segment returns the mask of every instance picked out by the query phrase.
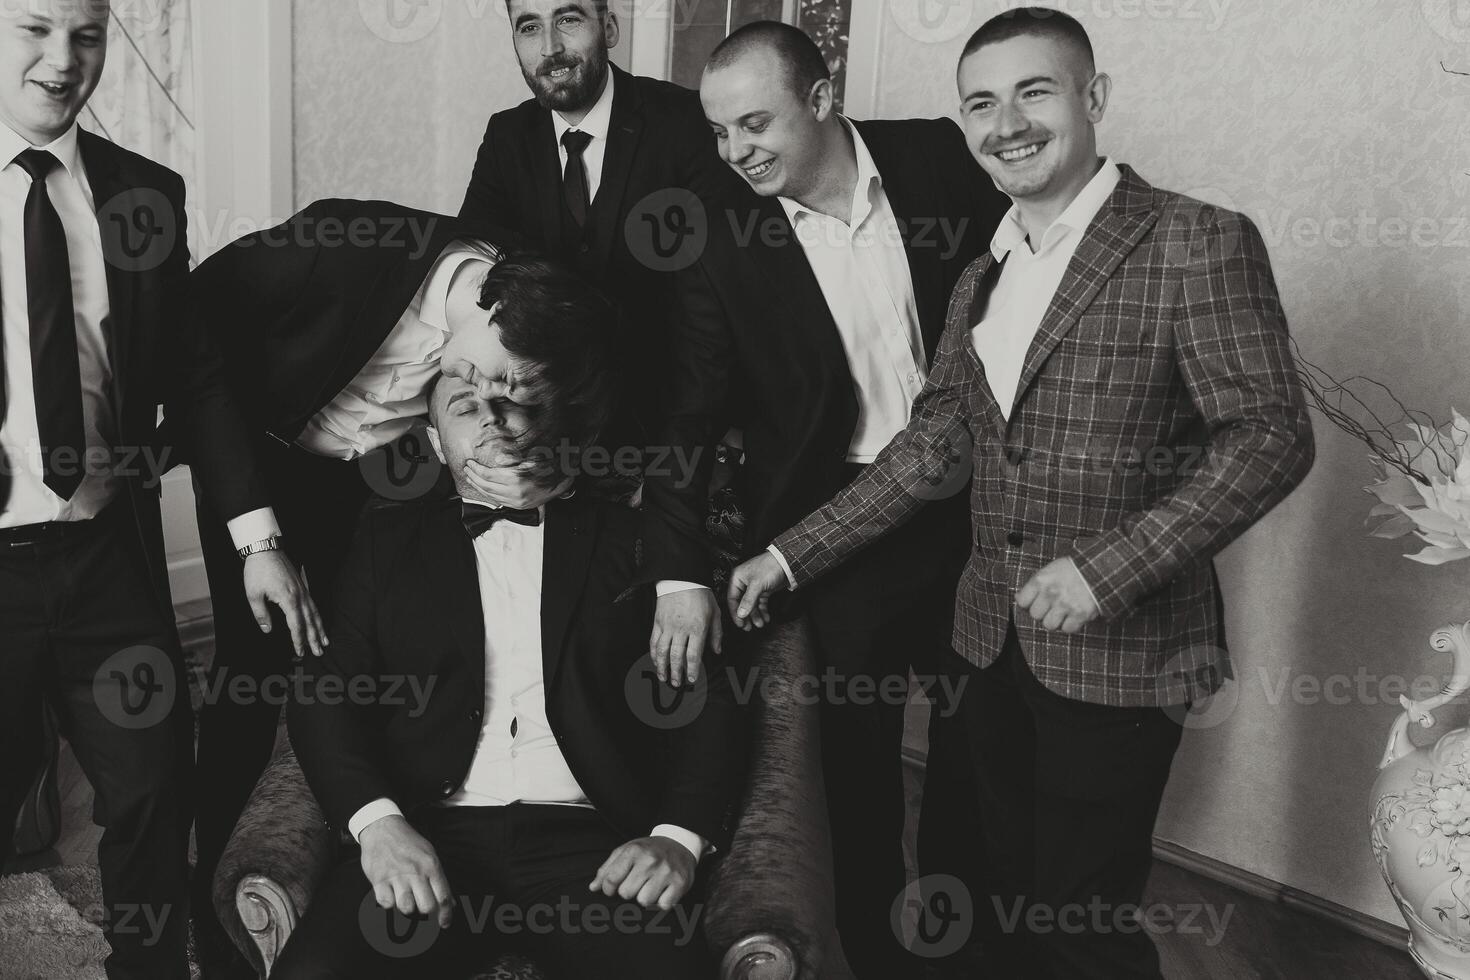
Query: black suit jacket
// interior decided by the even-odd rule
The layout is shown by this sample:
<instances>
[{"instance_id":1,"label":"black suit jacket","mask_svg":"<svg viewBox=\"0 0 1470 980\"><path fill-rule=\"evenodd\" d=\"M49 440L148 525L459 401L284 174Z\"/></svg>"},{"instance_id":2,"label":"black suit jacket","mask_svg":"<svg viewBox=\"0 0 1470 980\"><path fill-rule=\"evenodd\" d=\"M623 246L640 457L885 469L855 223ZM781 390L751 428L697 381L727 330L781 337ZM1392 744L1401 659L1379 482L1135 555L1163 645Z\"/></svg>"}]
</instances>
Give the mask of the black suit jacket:
<instances>
[{"instance_id":1,"label":"black suit jacket","mask_svg":"<svg viewBox=\"0 0 1470 980\"><path fill-rule=\"evenodd\" d=\"M419 678L421 688L434 682L427 703L347 704L307 696L289 709L290 734L305 775L331 823L343 828L359 808L377 798L390 797L406 812L455 794L466 779L480 732L485 691L486 633L473 546L460 521L458 501L370 510L342 574L327 656L306 666L317 677ZM688 828L720 846L728 844L729 814L741 784L744 730L725 670L716 670L702 689L703 706L687 725L660 731L637 706L653 702L646 688L628 688L629 673L646 657L654 590L639 582L638 514L625 507L579 498L547 505L541 615L547 716L571 770L595 807L629 838L645 836L661 822Z\"/></svg>"},{"instance_id":2,"label":"black suit jacket","mask_svg":"<svg viewBox=\"0 0 1470 980\"><path fill-rule=\"evenodd\" d=\"M710 562L701 543L713 444L731 423L743 428L746 458L743 488L749 551L757 551L845 486L847 455L860 407L838 328L804 251L778 199L759 197L747 189L740 203L717 222L702 262L680 276L680 298L688 313L675 338L671 383L674 388L665 441L687 453L700 452L696 480L682 483L660 470L651 471L646 492L651 563L658 578L708 582ZM873 158L903 234L927 359L932 360L943 329L951 289L967 265L985 249L1010 203L970 155L959 129L950 119L855 122Z\"/></svg>"},{"instance_id":3,"label":"black suit jacket","mask_svg":"<svg viewBox=\"0 0 1470 980\"><path fill-rule=\"evenodd\" d=\"M332 199L315 202L281 225L240 238L205 261L190 277L188 315L212 336L227 356L228 379L253 437L265 432L284 442L293 442L311 419L349 384L386 340L445 249L457 239L475 238L503 248L518 246L519 238L500 229L387 202Z\"/></svg>"},{"instance_id":4,"label":"black suit jacket","mask_svg":"<svg viewBox=\"0 0 1470 980\"><path fill-rule=\"evenodd\" d=\"M113 380L111 395L123 488L144 545L151 579L162 609L171 611L159 499L163 471L183 458L157 423L160 403L177 421L173 434L199 447L192 462L215 511L231 518L266 505L264 485L250 452L231 420L237 418L225 381L220 351L180 313L189 266L184 182L178 173L84 130L79 133L79 150L95 200L105 265L110 314L103 326ZM10 498L11 480L6 467L0 467L0 511Z\"/></svg>"},{"instance_id":5,"label":"black suit jacket","mask_svg":"<svg viewBox=\"0 0 1470 980\"><path fill-rule=\"evenodd\" d=\"M652 227L670 247L677 240L668 229L698 219L687 205L691 194L711 214L741 191L739 178L721 161L697 93L661 80L635 76L609 65L615 80L611 119L601 181L585 235L568 238L562 217L562 170L551 112L530 100L490 118L460 216L493 222L522 234L530 244L588 277L618 303L630 328L628 359L619 369L633 372L631 409L650 436L661 408L653 381L667 376L667 330L679 319L669 268L656 258L649 262Z\"/></svg>"}]
</instances>

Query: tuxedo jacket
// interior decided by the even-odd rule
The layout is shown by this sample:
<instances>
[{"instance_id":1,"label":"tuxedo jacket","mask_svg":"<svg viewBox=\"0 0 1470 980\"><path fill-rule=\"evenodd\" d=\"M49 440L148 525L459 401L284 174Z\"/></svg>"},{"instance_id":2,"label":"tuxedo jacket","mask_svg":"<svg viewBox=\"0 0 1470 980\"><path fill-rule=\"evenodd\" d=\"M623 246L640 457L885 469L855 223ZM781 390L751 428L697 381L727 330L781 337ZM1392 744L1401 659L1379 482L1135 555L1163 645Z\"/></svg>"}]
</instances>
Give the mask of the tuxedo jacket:
<instances>
[{"instance_id":1,"label":"tuxedo jacket","mask_svg":"<svg viewBox=\"0 0 1470 980\"><path fill-rule=\"evenodd\" d=\"M187 314L225 353L229 384L251 437L267 433L282 442L293 443L309 421L345 388L377 352L424 283L436 260L457 239L474 238L502 248L518 246L518 238L501 229L383 201L320 200L280 225L239 239L206 260L190 275Z\"/></svg>"},{"instance_id":2,"label":"tuxedo jacket","mask_svg":"<svg viewBox=\"0 0 1470 980\"><path fill-rule=\"evenodd\" d=\"M563 172L551 112L532 100L491 116L459 216L496 223L523 235L529 244L586 276L616 301L622 310L630 347L619 369L633 373L629 406L645 434L651 434L660 409L657 380L668 376L667 332L680 318L674 299L670 268L652 248L655 233L669 249L677 240L668 229L696 222L701 205L708 214L741 190L741 181L719 157L697 93L668 82L629 74L610 64L615 81L608 138L599 188L583 232L573 234L563 216Z\"/></svg>"},{"instance_id":3,"label":"tuxedo jacket","mask_svg":"<svg viewBox=\"0 0 1470 980\"><path fill-rule=\"evenodd\" d=\"M456 794L465 781L481 731L486 679L486 624L478 586L476 556L454 500L369 511L341 575L328 652L305 667L316 676L388 679L378 690L400 694L397 704L345 703L303 696L288 709L289 729L303 770L330 823L343 829L356 811L376 798L392 798L405 813ZM664 715L649 712L653 690L629 677L646 655L655 597L639 568L638 513L626 507L583 498L550 503L546 510L541 611L541 637L547 716L571 771L597 810L632 840L667 822L691 830L720 846L728 846L731 809L742 782L745 729L725 670L712 670L692 695L694 702ZM425 704L388 687L412 677L431 693Z\"/></svg>"},{"instance_id":4,"label":"tuxedo jacket","mask_svg":"<svg viewBox=\"0 0 1470 980\"><path fill-rule=\"evenodd\" d=\"M197 448L192 462L213 507L228 519L266 505L264 485L247 445L240 439L220 354L208 335L182 314L189 263L184 181L177 173L85 130L79 131L79 149L97 209L110 313L103 326L112 376L111 395L122 490L141 535L153 585L162 609L171 610L160 507L162 470L182 461L183 455L157 424L160 404L175 421L174 434ZM10 497L11 480L5 468L0 466L0 511Z\"/></svg>"},{"instance_id":5,"label":"tuxedo jacket","mask_svg":"<svg viewBox=\"0 0 1470 980\"><path fill-rule=\"evenodd\" d=\"M970 336L998 275L988 252L967 270L955 289L938 358L909 425L857 482L775 541L799 583L810 581L923 506L927 488L946 478L935 460L973 458L972 515L976 541L957 594L955 648L982 668L1000 655L1017 591L1042 567L1063 556L1073 559L1100 606L1101 617L1075 635L1047 632L1023 613L1013 618L1032 672L1051 690L1077 700L1124 706L1183 704L1211 694L1229 676L1213 557L1287 496L1309 471L1315 451L1309 417L1296 373L1285 319L1263 240L1245 216L1154 188L1126 166L1121 181L1086 231L1029 349L1008 419L1000 410Z\"/></svg>"},{"instance_id":6,"label":"tuxedo jacket","mask_svg":"<svg viewBox=\"0 0 1470 980\"><path fill-rule=\"evenodd\" d=\"M673 402L663 440L701 462L693 482L651 471L646 491L651 559L661 578L708 582L710 561L699 550L714 441L732 424L744 430L747 549L754 552L837 492L846 483L846 460L861 408L839 330L805 253L778 199L759 197L746 186L739 201L717 220L702 261L679 277L686 317L674 335ZM1009 204L969 153L959 128L950 119L855 122L873 158L904 237L926 358L931 361L941 335L949 293L967 265L987 246Z\"/></svg>"}]
</instances>

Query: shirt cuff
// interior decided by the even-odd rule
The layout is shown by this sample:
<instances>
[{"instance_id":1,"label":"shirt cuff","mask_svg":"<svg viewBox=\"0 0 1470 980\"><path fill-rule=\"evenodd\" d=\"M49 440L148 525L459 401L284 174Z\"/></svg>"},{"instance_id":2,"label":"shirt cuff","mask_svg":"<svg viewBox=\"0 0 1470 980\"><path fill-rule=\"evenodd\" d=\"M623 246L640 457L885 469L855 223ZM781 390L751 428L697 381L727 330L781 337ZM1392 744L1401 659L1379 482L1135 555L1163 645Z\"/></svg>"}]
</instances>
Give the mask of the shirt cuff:
<instances>
[{"instance_id":1,"label":"shirt cuff","mask_svg":"<svg viewBox=\"0 0 1470 980\"><path fill-rule=\"evenodd\" d=\"M774 557L782 569L786 576L790 590L794 592L797 588L797 583L793 573L787 561L774 544L767 547L767 552Z\"/></svg>"},{"instance_id":2,"label":"shirt cuff","mask_svg":"<svg viewBox=\"0 0 1470 980\"><path fill-rule=\"evenodd\" d=\"M1096 594L1091 585L1081 571L1075 559L1069 557L1068 560L1077 573L1078 577L1083 583L1093 601L1094 607L1100 610L1102 609L1097 599Z\"/></svg>"},{"instance_id":3,"label":"shirt cuff","mask_svg":"<svg viewBox=\"0 0 1470 980\"><path fill-rule=\"evenodd\" d=\"M251 545L281 534L280 527L272 509L267 507L246 513L227 522L227 528L237 551L241 550Z\"/></svg>"},{"instance_id":4,"label":"shirt cuff","mask_svg":"<svg viewBox=\"0 0 1470 980\"><path fill-rule=\"evenodd\" d=\"M380 819L391 816L402 816L402 810L389 798L380 798L365 805L356 812L348 821L348 830L354 840L360 841L360 835L368 826Z\"/></svg>"},{"instance_id":5,"label":"shirt cuff","mask_svg":"<svg viewBox=\"0 0 1470 980\"><path fill-rule=\"evenodd\" d=\"M661 837L675 841L687 849L694 857L697 864L710 848L707 841L693 832L675 825L667 824L662 824L655 827L650 836L655 837Z\"/></svg>"},{"instance_id":6,"label":"shirt cuff","mask_svg":"<svg viewBox=\"0 0 1470 980\"><path fill-rule=\"evenodd\" d=\"M711 591L708 586L701 585L697 583L671 580L656 582L656 594L658 598L673 594L700 589Z\"/></svg>"}]
</instances>

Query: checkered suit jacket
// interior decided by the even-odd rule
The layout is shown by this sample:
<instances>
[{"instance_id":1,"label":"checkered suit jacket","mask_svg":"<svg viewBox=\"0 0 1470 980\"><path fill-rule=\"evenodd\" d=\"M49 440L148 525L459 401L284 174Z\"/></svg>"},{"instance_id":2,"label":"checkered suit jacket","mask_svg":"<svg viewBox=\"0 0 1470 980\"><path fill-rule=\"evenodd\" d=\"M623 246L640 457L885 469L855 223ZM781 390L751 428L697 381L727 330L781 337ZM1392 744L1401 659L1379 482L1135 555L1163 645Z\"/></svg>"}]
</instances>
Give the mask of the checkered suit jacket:
<instances>
[{"instance_id":1,"label":"checkered suit jacket","mask_svg":"<svg viewBox=\"0 0 1470 980\"><path fill-rule=\"evenodd\" d=\"M1009 422L1001 413L970 339L998 273L988 252L967 269L955 288L934 367L906 428L854 484L775 541L800 588L910 517L930 499L960 491L973 470L974 551L958 587L954 643L963 656L983 668L999 656L1019 588L1042 566L1070 555L1095 595L1103 615L1076 635L1049 633L1022 613L1015 623L1028 664L1047 688L1072 699L1124 707L1189 703L1216 690L1230 674L1212 557L1285 498L1310 470L1315 446L1266 249L1255 227L1242 215L1155 188L1124 166L1121 181L1084 235L1028 352Z\"/></svg>"}]
</instances>

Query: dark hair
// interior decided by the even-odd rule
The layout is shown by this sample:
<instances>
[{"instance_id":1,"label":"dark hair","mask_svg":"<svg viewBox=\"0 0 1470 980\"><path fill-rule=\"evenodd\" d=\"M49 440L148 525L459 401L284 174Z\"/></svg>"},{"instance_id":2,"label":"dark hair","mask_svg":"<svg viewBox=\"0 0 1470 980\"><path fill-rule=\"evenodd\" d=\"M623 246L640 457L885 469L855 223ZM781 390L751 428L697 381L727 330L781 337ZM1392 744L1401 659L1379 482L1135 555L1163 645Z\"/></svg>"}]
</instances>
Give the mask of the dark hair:
<instances>
[{"instance_id":1,"label":"dark hair","mask_svg":"<svg viewBox=\"0 0 1470 980\"><path fill-rule=\"evenodd\" d=\"M529 388L529 428L517 438L517 448L525 455L539 447L551 448L565 442L584 447L591 444L603 430L613 409L615 377L610 365L616 351L619 326L616 308L601 292L561 266L528 252L507 255L492 267L481 284L479 306L487 312L500 303L494 319L506 351L526 368L517 377L518 386ZM429 392L432 406L437 380Z\"/></svg>"},{"instance_id":2,"label":"dark hair","mask_svg":"<svg viewBox=\"0 0 1470 980\"><path fill-rule=\"evenodd\" d=\"M995 16L983 24L969 39L960 58L962 62L985 45L1001 42L1024 36L1048 38L1068 44L1085 57L1086 77L1079 79L1079 83L1085 83L1096 72L1094 50L1086 30L1080 22L1064 12L1042 7L1024 7L1007 11Z\"/></svg>"},{"instance_id":3,"label":"dark hair","mask_svg":"<svg viewBox=\"0 0 1470 980\"><path fill-rule=\"evenodd\" d=\"M787 83L797 96L804 99L819 81L831 80L831 72L818 46L809 36L796 27L777 21L764 20L750 23L733 32L715 48L706 66L706 71L722 70L731 66L755 51L766 50L774 54L785 70Z\"/></svg>"}]
</instances>

